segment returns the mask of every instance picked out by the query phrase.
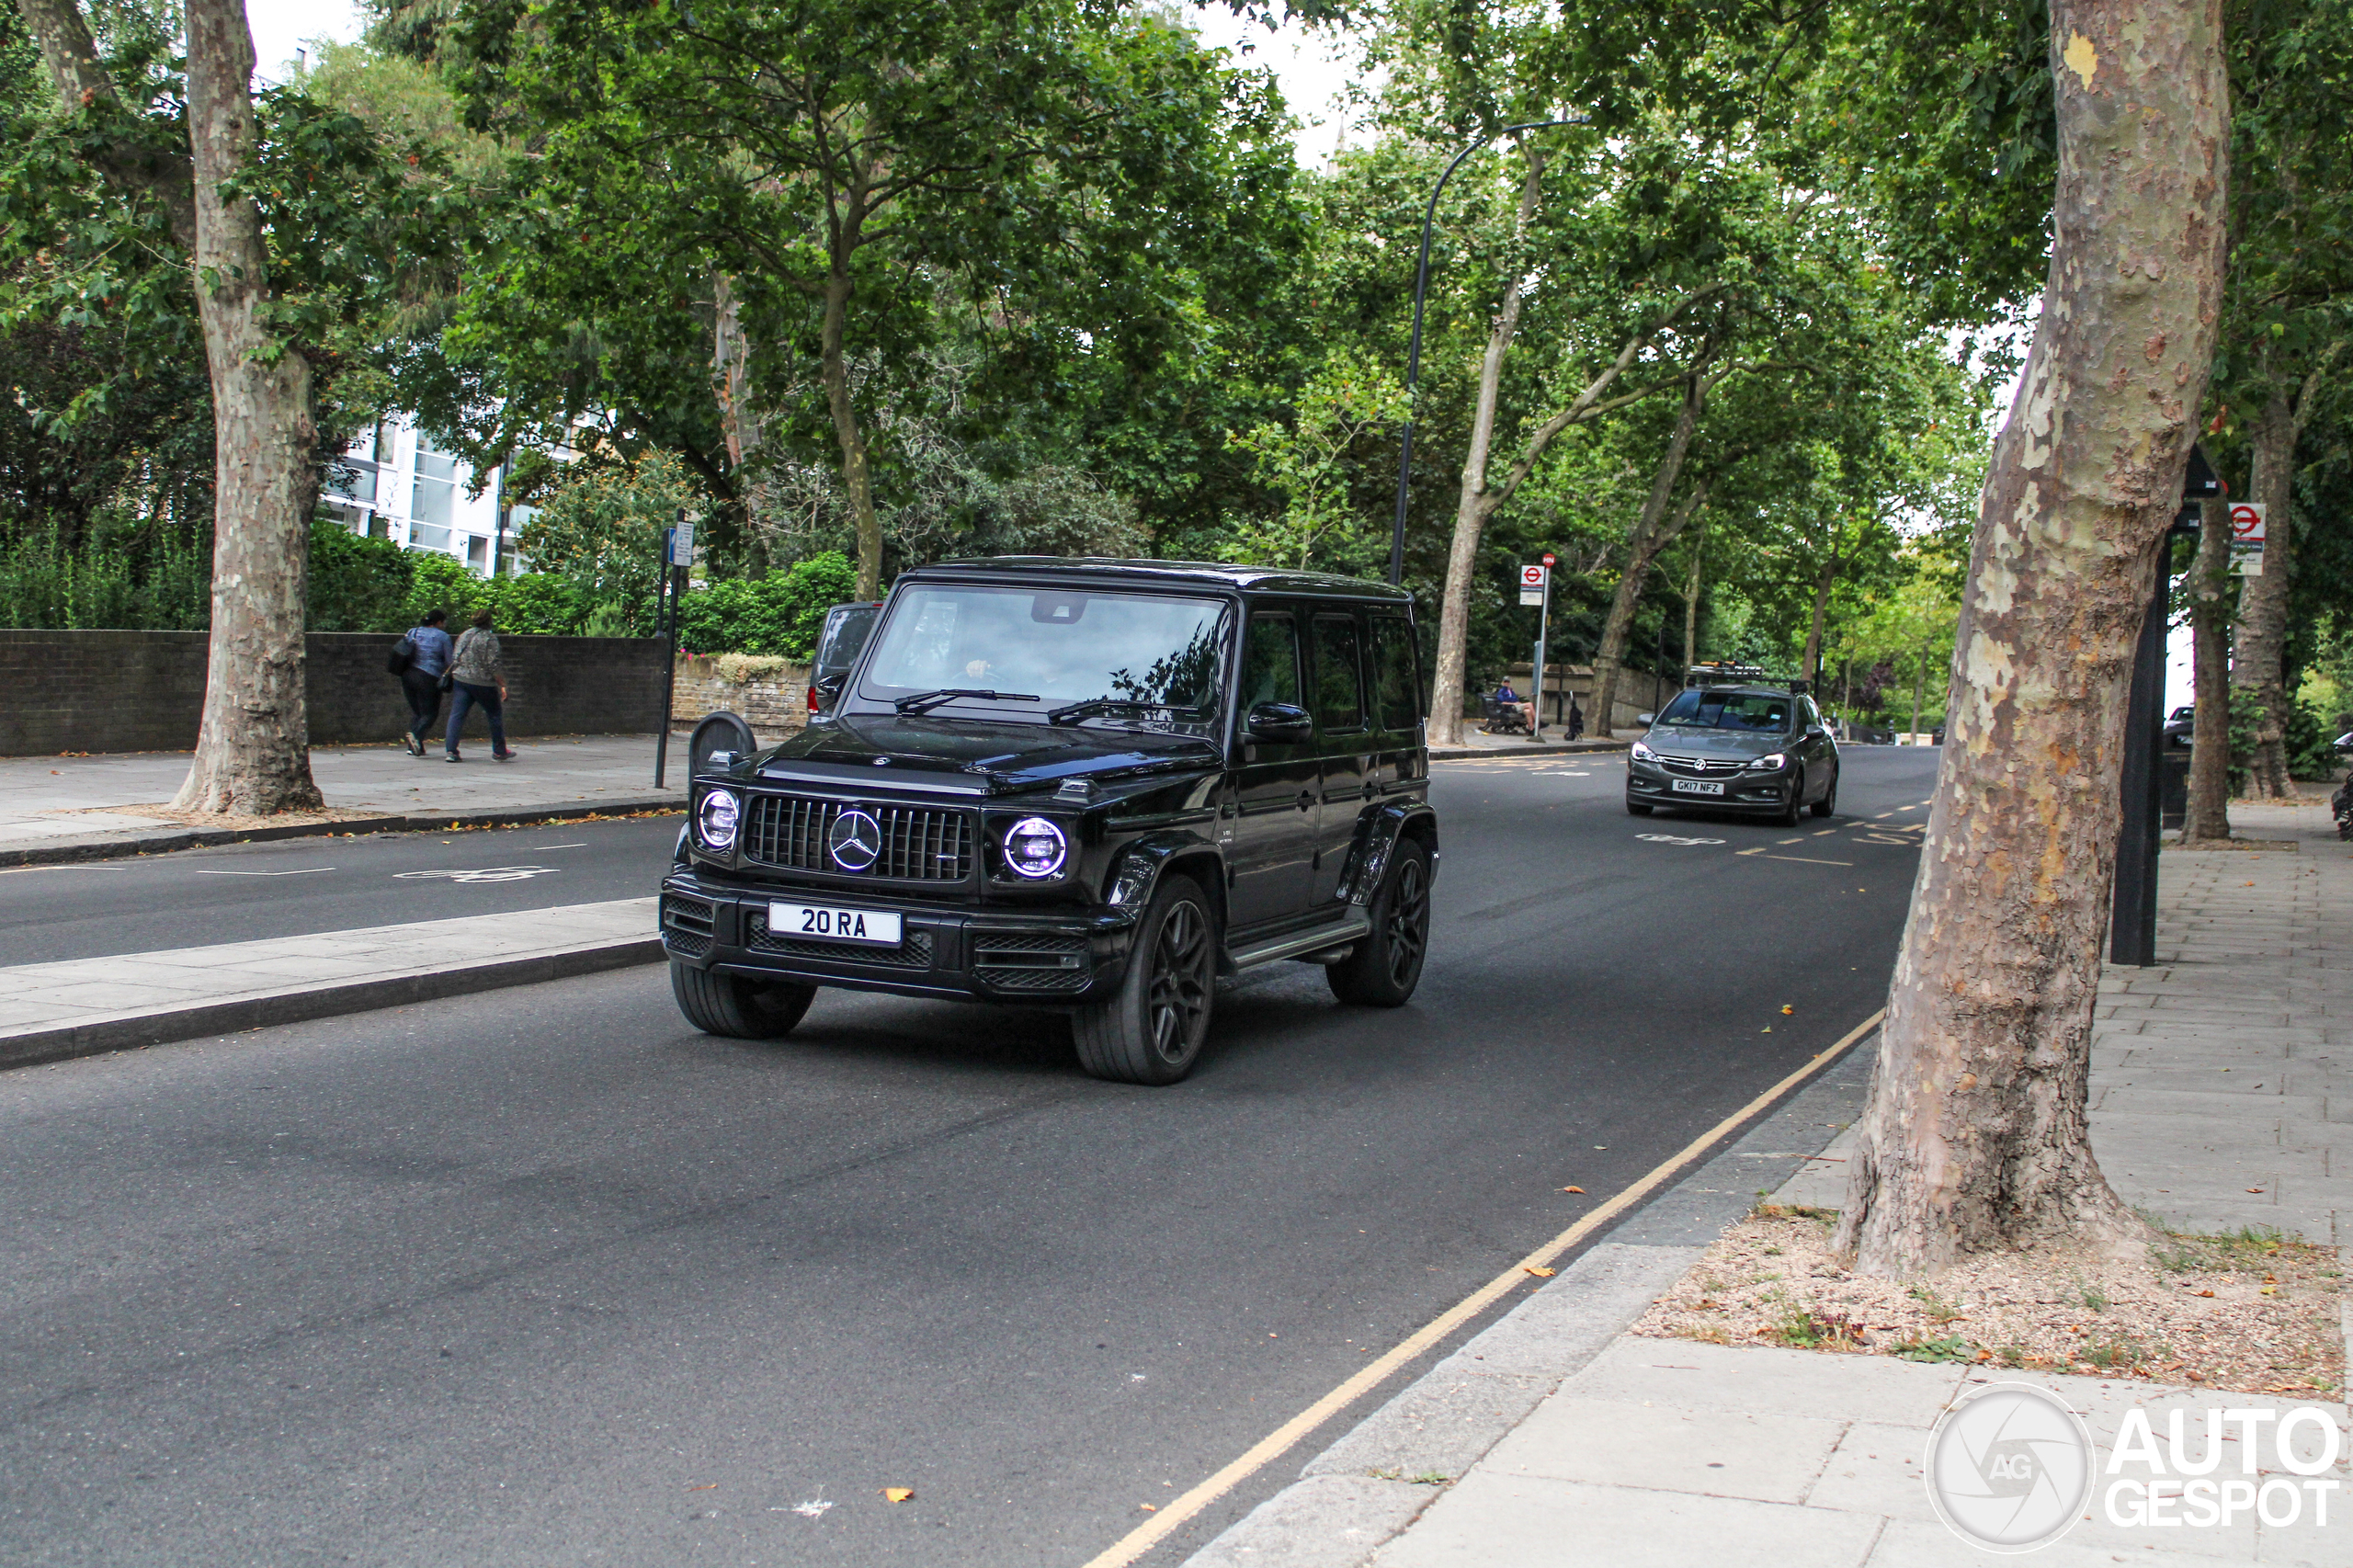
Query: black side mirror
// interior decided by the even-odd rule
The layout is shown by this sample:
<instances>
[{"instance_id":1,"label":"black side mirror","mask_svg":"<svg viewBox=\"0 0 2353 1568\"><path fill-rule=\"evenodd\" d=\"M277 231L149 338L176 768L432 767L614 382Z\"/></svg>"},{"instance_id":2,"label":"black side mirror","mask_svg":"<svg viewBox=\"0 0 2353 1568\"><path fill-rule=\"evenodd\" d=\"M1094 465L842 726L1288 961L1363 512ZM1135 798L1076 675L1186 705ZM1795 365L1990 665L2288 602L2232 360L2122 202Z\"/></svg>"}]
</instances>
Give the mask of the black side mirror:
<instances>
[{"instance_id":1,"label":"black side mirror","mask_svg":"<svg viewBox=\"0 0 2353 1568\"><path fill-rule=\"evenodd\" d=\"M1254 740L1276 743L1297 744L1312 740L1313 730L1312 717L1302 709L1291 704L1268 702L1256 705L1248 713L1245 725L1246 733Z\"/></svg>"}]
</instances>

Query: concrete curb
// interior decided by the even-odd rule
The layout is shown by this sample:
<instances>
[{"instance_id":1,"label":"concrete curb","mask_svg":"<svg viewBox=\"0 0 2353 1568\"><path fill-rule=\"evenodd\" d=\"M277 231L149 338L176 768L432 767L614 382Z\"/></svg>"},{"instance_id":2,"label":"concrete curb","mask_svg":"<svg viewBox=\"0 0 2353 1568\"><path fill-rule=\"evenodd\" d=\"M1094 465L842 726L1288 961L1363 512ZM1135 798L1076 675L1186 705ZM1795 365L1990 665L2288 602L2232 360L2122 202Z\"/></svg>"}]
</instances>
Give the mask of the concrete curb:
<instances>
[{"instance_id":1,"label":"concrete curb","mask_svg":"<svg viewBox=\"0 0 2353 1568\"><path fill-rule=\"evenodd\" d=\"M0 1037L0 1071L212 1035L368 1011L662 961L665 955L660 937L646 936L512 958L335 984L291 987L283 991L111 1017Z\"/></svg>"},{"instance_id":2,"label":"concrete curb","mask_svg":"<svg viewBox=\"0 0 2353 1568\"><path fill-rule=\"evenodd\" d=\"M1186 1568L1357 1568L1415 1519L1564 1381L1597 1357L1767 1192L1802 1167L1861 1111L1877 1040L1876 1029L1708 1163L1631 1214L1561 1272L1312 1459L1294 1481L1184 1561Z\"/></svg>"},{"instance_id":3,"label":"concrete curb","mask_svg":"<svg viewBox=\"0 0 2353 1568\"><path fill-rule=\"evenodd\" d=\"M222 846L362 833L420 832L462 828L527 825L658 810L684 812L684 795L665 793L603 801L574 801L535 807L415 815L387 815L242 830L182 828L125 836L121 833L63 837L28 846L0 848L0 868L88 861Z\"/></svg>"}]
</instances>

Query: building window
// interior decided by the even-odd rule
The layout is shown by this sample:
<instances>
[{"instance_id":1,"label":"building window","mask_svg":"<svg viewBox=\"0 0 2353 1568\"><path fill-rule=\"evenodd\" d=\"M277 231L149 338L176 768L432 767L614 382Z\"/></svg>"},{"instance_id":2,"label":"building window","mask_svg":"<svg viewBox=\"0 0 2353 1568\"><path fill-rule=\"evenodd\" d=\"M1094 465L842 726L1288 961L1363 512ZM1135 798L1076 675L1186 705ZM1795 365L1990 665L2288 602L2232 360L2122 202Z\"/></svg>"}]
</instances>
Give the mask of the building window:
<instances>
[{"instance_id":1,"label":"building window","mask_svg":"<svg viewBox=\"0 0 2353 1568\"><path fill-rule=\"evenodd\" d=\"M455 457L426 449L421 442L417 449L411 515L417 522L428 525L442 535L444 541L436 548L447 548L448 532L453 515L458 461Z\"/></svg>"}]
</instances>

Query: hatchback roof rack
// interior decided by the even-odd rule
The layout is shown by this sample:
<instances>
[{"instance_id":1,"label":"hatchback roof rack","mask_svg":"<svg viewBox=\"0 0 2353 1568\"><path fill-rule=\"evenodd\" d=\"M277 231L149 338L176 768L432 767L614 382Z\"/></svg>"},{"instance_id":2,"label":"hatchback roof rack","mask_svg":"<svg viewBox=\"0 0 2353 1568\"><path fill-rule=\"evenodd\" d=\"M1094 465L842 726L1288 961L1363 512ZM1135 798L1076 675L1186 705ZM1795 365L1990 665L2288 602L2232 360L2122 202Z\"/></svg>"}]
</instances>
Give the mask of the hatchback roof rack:
<instances>
[{"instance_id":1,"label":"hatchback roof rack","mask_svg":"<svg viewBox=\"0 0 2353 1568\"><path fill-rule=\"evenodd\" d=\"M1796 696L1810 693L1812 683L1802 678L1774 675L1761 666L1726 662L1714 662L1692 665L1688 667L1684 682L1686 688L1729 685L1763 685L1787 689Z\"/></svg>"}]
</instances>

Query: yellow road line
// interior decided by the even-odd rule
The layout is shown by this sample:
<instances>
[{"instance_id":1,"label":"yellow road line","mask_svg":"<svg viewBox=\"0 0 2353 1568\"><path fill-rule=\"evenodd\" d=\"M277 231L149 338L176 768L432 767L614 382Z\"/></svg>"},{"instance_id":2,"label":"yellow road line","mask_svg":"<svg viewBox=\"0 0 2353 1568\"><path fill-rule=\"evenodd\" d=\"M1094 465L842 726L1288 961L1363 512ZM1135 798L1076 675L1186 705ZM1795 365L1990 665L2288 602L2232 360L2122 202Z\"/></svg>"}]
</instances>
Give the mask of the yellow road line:
<instances>
[{"instance_id":1,"label":"yellow road line","mask_svg":"<svg viewBox=\"0 0 2353 1568\"><path fill-rule=\"evenodd\" d=\"M1663 1163L1365 1367L1088 1562L1084 1568L1126 1568L1236 1486L1282 1455L1310 1433L1504 1296L1531 1280L1528 1269L1547 1266L1594 1232L1653 1193L1732 1131L1835 1062L1884 1019L1882 1007L1830 1047L1696 1139Z\"/></svg>"}]
</instances>

